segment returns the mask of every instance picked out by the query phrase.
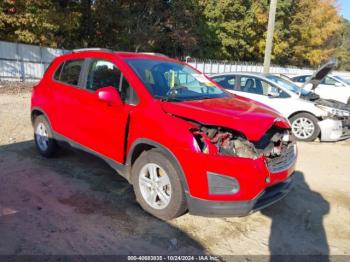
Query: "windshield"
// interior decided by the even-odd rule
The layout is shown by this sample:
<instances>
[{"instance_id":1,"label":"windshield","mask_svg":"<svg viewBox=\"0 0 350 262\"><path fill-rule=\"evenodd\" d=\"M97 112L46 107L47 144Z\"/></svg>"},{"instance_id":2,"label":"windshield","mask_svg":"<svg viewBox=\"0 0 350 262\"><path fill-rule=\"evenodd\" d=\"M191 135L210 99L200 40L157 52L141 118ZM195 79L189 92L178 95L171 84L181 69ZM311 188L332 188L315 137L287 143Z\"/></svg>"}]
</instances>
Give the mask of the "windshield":
<instances>
[{"instance_id":1,"label":"windshield","mask_svg":"<svg viewBox=\"0 0 350 262\"><path fill-rule=\"evenodd\" d=\"M348 85L350 85L350 80L345 79L342 77L338 76L334 76L334 78L335 78L342 81L343 82Z\"/></svg>"},{"instance_id":2,"label":"windshield","mask_svg":"<svg viewBox=\"0 0 350 262\"><path fill-rule=\"evenodd\" d=\"M289 90L290 91L295 92L293 93L304 95L308 95L309 91L306 90L301 88L295 84L293 82L275 75L267 75L266 77L270 80Z\"/></svg>"},{"instance_id":3,"label":"windshield","mask_svg":"<svg viewBox=\"0 0 350 262\"><path fill-rule=\"evenodd\" d=\"M153 97L166 100L178 101L208 99L211 98L227 97L229 95L218 87L204 76L186 65L174 62L166 61L142 59L128 59L126 61L133 69L147 88Z\"/></svg>"}]
</instances>

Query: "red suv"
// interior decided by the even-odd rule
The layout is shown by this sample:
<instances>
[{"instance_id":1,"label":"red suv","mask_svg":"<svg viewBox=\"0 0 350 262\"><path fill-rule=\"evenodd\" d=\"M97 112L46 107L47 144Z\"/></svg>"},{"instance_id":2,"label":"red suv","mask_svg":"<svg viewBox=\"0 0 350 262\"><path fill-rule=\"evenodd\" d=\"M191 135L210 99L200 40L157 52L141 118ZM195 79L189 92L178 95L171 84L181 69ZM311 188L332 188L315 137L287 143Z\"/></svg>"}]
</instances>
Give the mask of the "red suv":
<instances>
[{"instance_id":1,"label":"red suv","mask_svg":"<svg viewBox=\"0 0 350 262\"><path fill-rule=\"evenodd\" d=\"M87 151L103 159L132 184L137 200L144 210L161 219L171 219L181 215L188 211L192 214L208 216L243 216L272 204L285 196L290 189L297 153L295 144L288 121L271 109L251 100L228 93L201 73L186 64L161 55L141 53L116 52L102 49L77 50L56 58L49 67L39 84L34 87L32 96L31 117L34 128L36 146L40 154L46 157L52 157L61 141L67 143L74 147Z\"/></svg>"}]
</instances>

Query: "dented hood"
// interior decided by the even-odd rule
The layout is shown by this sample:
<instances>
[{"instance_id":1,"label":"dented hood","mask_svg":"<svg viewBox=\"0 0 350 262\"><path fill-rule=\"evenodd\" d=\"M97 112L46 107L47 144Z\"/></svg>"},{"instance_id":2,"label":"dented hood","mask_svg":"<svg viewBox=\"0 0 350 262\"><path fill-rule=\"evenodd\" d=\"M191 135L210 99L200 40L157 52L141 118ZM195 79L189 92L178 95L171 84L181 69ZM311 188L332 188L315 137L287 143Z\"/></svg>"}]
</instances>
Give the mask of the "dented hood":
<instances>
[{"instance_id":1,"label":"dented hood","mask_svg":"<svg viewBox=\"0 0 350 262\"><path fill-rule=\"evenodd\" d=\"M236 130L244 134L250 141L258 141L267 131L273 124L276 119L280 117L277 112L251 100L240 97L232 97L228 98L220 98L210 99L179 102L160 102L164 111L175 116L199 122L206 125L214 125L228 128Z\"/></svg>"}]
</instances>

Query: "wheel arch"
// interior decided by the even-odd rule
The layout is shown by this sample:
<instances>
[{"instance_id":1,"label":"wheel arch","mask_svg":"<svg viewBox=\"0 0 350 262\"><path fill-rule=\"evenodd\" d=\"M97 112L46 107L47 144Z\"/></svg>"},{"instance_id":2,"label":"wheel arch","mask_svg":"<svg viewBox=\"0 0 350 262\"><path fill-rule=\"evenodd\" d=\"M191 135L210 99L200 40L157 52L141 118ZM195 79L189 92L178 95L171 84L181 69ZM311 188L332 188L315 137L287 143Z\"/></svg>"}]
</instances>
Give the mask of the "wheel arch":
<instances>
[{"instance_id":1,"label":"wheel arch","mask_svg":"<svg viewBox=\"0 0 350 262\"><path fill-rule=\"evenodd\" d=\"M38 107L33 107L31 111L31 122L33 126L34 124L35 118L41 115L44 115L48 122L49 122L49 123L51 127L51 123L50 120L47 115L45 111L42 108Z\"/></svg>"},{"instance_id":2,"label":"wheel arch","mask_svg":"<svg viewBox=\"0 0 350 262\"><path fill-rule=\"evenodd\" d=\"M309 114L316 118L316 119L321 120L321 118L316 116L316 115L309 111L305 111L301 110L302 111L298 111L294 112L288 116L288 120L289 120L293 117L298 114L304 113Z\"/></svg>"},{"instance_id":3,"label":"wheel arch","mask_svg":"<svg viewBox=\"0 0 350 262\"><path fill-rule=\"evenodd\" d=\"M127 164L130 168L131 171L131 169L133 164L138 157L145 151L147 151L153 149L157 149L165 155L171 162L174 166L180 177L179 177L182 185L186 194L188 193L188 186L186 177L182 168L176 156L168 148L161 144L155 141L148 139L137 139L131 147L128 154L127 160Z\"/></svg>"}]
</instances>

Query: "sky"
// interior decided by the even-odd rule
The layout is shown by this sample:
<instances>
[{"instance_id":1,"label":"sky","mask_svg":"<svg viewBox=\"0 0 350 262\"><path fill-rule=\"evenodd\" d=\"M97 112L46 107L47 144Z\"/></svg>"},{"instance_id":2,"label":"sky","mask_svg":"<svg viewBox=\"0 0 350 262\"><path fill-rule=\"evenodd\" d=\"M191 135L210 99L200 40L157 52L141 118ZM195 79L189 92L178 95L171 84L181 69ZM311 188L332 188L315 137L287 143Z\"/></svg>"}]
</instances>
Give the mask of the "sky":
<instances>
[{"instance_id":1,"label":"sky","mask_svg":"<svg viewBox=\"0 0 350 262\"><path fill-rule=\"evenodd\" d=\"M341 10L340 10L343 17L344 17L348 20L350 21L350 0L338 0L338 4L339 4Z\"/></svg>"}]
</instances>

